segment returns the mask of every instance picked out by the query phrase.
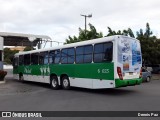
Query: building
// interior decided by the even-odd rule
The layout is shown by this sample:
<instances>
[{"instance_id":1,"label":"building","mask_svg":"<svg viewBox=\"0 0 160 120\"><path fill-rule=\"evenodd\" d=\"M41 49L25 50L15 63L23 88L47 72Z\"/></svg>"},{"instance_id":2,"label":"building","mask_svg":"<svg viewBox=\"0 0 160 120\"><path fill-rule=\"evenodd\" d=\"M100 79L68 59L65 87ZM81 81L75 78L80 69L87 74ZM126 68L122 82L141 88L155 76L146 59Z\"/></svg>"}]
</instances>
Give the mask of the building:
<instances>
[{"instance_id":1,"label":"building","mask_svg":"<svg viewBox=\"0 0 160 120\"><path fill-rule=\"evenodd\" d=\"M45 35L38 35L28 34L16 33L0 32L0 70L4 69L3 68L3 50L4 46L18 46L14 48L11 50L16 49L22 51L23 49L23 47L17 47L20 46L30 46L35 47L36 45L38 49L41 49L42 44L48 42L52 42L50 37Z\"/></svg>"},{"instance_id":2,"label":"building","mask_svg":"<svg viewBox=\"0 0 160 120\"><path fill-rule=\"evenodd\" d=\"M3 58L3 46L4 42L3 37L0 37L0 71L3 67L3 62L2 64Z\"/></svg>"},{"instance_id":3,"label":"building","mask_svg":"<svg viewBox=\"0 0 160 120\"><path fill-rule=\"evenodd\" d=\"M17 50L21 52L22 51L24 51L25 47L23 46L17 46L15 47L11 47L10 50Z\"/></svg>"}]
</instances>

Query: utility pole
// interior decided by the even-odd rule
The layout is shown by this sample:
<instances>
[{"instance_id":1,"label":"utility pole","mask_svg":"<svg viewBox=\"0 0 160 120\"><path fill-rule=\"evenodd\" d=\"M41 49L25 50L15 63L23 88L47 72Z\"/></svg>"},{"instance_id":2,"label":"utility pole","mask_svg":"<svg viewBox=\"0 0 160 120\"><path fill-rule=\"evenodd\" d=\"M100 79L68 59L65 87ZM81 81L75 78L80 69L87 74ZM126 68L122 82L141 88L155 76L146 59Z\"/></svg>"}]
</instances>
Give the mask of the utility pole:
<instances>
[{"instance_id":1,"label":"utility pole","mask_svg":"<svg viewBox=\"0 0 160 120\"><path fill-rule=\"evenodd\" d=\"M92 17L92 14L86 15L82 15L81 13L81 16L85 17L85 34L86 36L87 24L87 17L90 18Z\"/></svg>"}]
</instances>

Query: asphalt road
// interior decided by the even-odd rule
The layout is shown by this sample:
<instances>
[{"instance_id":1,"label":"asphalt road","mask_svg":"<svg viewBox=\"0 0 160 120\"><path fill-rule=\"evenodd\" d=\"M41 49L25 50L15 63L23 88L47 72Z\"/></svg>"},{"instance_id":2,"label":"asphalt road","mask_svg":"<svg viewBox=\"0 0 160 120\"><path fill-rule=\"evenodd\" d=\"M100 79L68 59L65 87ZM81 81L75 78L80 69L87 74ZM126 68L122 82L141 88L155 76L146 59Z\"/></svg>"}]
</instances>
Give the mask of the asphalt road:
<instances>
[{"instance_id":1,"label":"asphalt road","mask_svg":"<svg viewBox=\"0 0 160 120\"><path fill-rule=\"evenodd\" d=\"M23 83L12 79L12 75L9 70L9 73L5 84L0 84L0 111L160 111L160 80L154 80L149 83L142 83L141 85L125 87L122 88L112 89L94 90L78 88L73 88L70 90L52 90L48 84L44 84L31 82L25 82ZM110 118L114 120L116 118ZM81 118L77 118L75 119L79 119ZM89 118L85 119L88 120Z\"/></svg>"}]
</instances>

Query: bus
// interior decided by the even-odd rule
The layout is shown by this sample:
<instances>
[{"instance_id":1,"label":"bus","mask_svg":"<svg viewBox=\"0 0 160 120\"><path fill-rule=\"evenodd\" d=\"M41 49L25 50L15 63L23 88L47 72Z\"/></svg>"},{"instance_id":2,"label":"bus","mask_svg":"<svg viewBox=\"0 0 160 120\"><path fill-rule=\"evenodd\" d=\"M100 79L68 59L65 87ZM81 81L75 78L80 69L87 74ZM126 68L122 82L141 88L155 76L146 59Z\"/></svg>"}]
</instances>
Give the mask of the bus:
<instances>
[{"instance_id":1,"label":"bus","mask_svg":"<svg viewBox=\"0 0 160 120\"><path fill-rule=\"evenodd\" d=\"M142 58L140 42L137 39L121 35L112 36L84 41L70 44L66 44L62 46L29 51L15 54L13 62L13 70L14 78L20 80L39 82L46 83L50 84L53 89L60 89L58 88L68 89L71 87L77 87L93 89L110 88L117 88L121 87L139 85L142 81L142 69L141 71L142 63Z\"/></svg>"}]
</instances>

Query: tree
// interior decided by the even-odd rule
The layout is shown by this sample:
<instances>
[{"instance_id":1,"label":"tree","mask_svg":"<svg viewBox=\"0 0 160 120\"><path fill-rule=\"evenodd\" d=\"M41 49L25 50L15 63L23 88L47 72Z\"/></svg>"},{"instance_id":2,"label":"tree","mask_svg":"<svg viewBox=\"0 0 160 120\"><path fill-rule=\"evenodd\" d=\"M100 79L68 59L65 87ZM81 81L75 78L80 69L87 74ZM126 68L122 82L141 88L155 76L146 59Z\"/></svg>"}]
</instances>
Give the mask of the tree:
<instances>
[{"instance_id":1,"label":"tree","mask_svg":"<svg viewBox=\"0 0 160 120\"><path fill-rule=\"evenodd\" d=\"M160 63L160 39L157 39L156 36L154 36L152 31L151 30L149 23L146 23L146 29L144 33L142 28L138 31L137 32L136 37L139 41L140 40L142 52L143 64L156 64ZM122 35L129 36L135 38L135 36L132 30L133 29L128 28L127 30L118 30L117 32L113 30L109 27L108 28L108 32L107 36L118 35Z\"/></svg>"},{"instance_id":2,"label":"tree","mask_svg":"<svg viewBox=\"0 0 160 120\"><path fill-rule=\"evenodd\" d=\"M18 51L20 50L10 50L10 48L4 48L3 52L4 50L4 62L8 63L6 64L11 64L13 62L11 60L15 54L16 53L20 52Z\"/></svg>"},{"instance_id":3,"label":"tree","mask_svg":"<svg viewBox=\"0 0 160 120\"><path fill-rule=\"evenodd\" d=\"M15 54L19 52L19 50L10 50L10 48L4 48L3 52L4 50L4 62L8 64L12 64L12 61L11 60ZM28 46L26 47L25 47L24 51L28 51L33 50L35 49L29 46Z\"/></svg>"},{"instance_id":4,"label":"tree","mask_svg":"<svg viewBox=\"0 0 160 120\"><path fill-rule=\"evenodd\" d=\"M122 30L124 31L118 30L117 32L112 30L109 26L108 28L108 34L106 36L119 35L123 35L133 37L135 37L133 31L129 28L126 30Z\"/></svg>"},{"instance_id":5,"label":"tree","mask_svg":"<svg viewBox=\"0 0 160 120\"><path fill-rule=\"evenodd\" d=\"M30 46L26 46L24 49L24 51L27 51L34 50L34 48Z\"/></svg>"},{"instance_id":6,"label":"tree","mask_svg":"<svg viewBox=\"0 0 160 120\"><path fill-rule=\"evenodd\" d=\"M128 32L127 30L129 36L135 38L135 36L132 30L130 29L132 28L128 28Z\"/></svg>"},{"instance_id":7,"label":"tree","mask_svg":"<svg viewBox=\"0 0 160 120\"><path fill-rule=\"evenodd\" d=\"M160 64L160 39L157 39L157 37L153 35L153 31L152 33L149 23L146 23L146 27L145 31L142 29L141 29L135 33L137 34L135 36L131 28L116 31L111 29L112 28L108 27L108 34L105 36L119 35L123 35L132 37L137 39L140 40L142 52L143 64ZM96 28L91 24L89 24L89 30L86 31L86 35L84 30L80 28L79 29L79 36L72 36L74 37L69 36L67 40L66 38L66 42L65 44L73 43L83 41L92 39L99 38L103 37L103 33L101 32L97 32Z\"/></svg>"},{"instance_id":8,"label":"tree","mask_svg":"<svg viewBox=\"0 0 160 120\"><path fill-rule=\"evenodd\" d=\"M68 39L67 38L65 44L68 44L82 41L94 39L103 37L103 36L102 32L97 32L96 28L91 24L89 24L89 30L86 30L86 31L80 28L79 29L79 33L78 37L74 36L73 37L69 36Z\"/></svg>"},{"instance_id":9,"label":"tree","mask_svg":"<svg viewBox=\"0 0 160 120\"><path fill-rule=\"evenodd\" d=\"M157 39L157 37L153 35L153 33L150 28L149 23L146 24L146 29L144 33L142 29L140 29L137 33L137 39L140 40L141 44L142 53L143 63L146 64L156 64L160 63L160 39Z\"/></svg>"}]
</instances>

